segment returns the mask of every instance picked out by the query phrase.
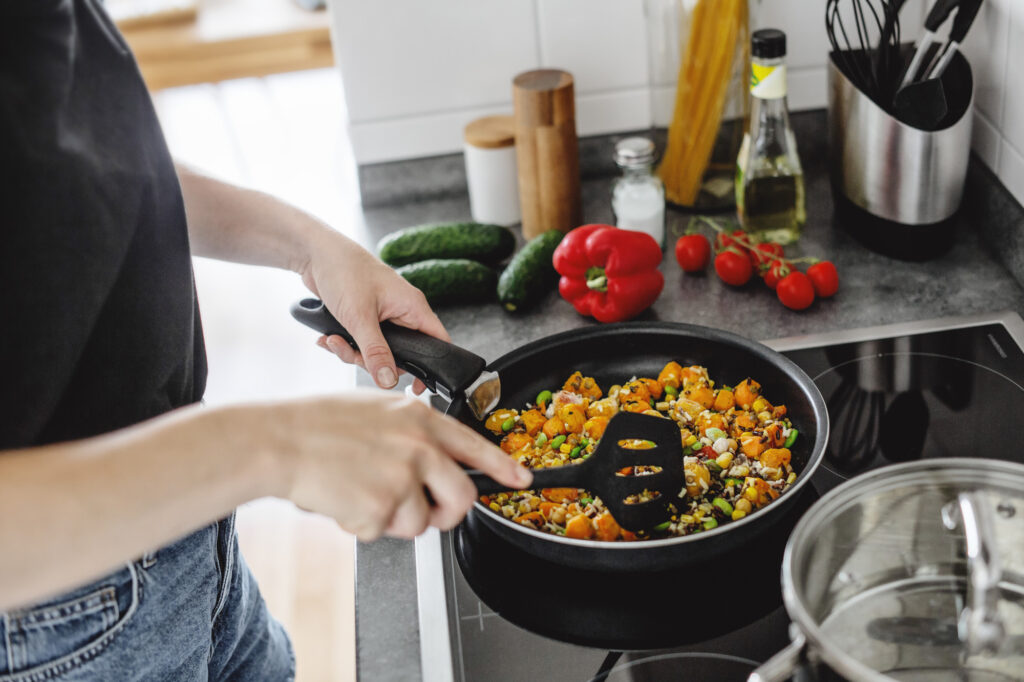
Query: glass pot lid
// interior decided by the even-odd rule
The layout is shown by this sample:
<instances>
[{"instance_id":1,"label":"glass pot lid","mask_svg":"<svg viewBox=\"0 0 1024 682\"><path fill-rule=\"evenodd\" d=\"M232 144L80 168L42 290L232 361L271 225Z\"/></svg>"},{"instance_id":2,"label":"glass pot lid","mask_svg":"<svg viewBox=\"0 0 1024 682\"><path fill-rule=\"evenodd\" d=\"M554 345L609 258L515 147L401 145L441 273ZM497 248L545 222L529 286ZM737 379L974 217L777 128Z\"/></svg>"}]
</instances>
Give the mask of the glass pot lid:
<instances>
[{"instance_id":1,"label":"glass pot lid","mask_svg":"<svg viewBox=\"0 0 1024 682\"><path fill-rule=\"evenodd\" d=\"M960 458L917 462L877 469L850 481L827 494L802 518L789 542L783 564L783 588L787 609L820 656L833 668L851 679L890 680L1019 680L1024 670L1024 466L1004 461Z\"/></svg>"}]
</instances>

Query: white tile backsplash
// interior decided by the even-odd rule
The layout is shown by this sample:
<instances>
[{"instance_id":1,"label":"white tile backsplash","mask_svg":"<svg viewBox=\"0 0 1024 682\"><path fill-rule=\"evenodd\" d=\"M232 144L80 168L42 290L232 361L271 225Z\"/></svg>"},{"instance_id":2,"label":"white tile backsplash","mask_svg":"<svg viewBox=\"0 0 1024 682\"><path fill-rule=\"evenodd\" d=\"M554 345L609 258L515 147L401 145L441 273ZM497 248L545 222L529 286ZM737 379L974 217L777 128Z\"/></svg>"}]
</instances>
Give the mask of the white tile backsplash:
<instances>
[{"instance_id":1,"label":"white tile backsplash","mask_svg":"<svg viewBox=\"0 0 1024 682\"><path fill-rule=\"evenodd\" d=\"M1004 184L1018 199L1024 203L1024 156L1008 141L1004 140L998 170L998 174Z\"/></svg>"},{"instance_id":2,"label":"white tile backsplash","mask_svg":"<svg viewBox=\"0 0 1024 682\"><path fill-rule=\"evenodd\" d=\"M1003 141L998 129L982 112L976 110L972 127L972 148L990 168L997 170Z\"/></svg>"},{"instance_id":3,"label":"white tile backsplash","mask_svg":"<svg viewBox=\"0 0 1024 682\"><path fill-rule=\"evenodd\" d=\"M565 69L574 75L577 94L646 87L648 80L648 63L646 33L642 0L538 0L538 23L542 66Z\"/></svg>"},{"instance_id":4,"label":"white tile backsplash","mask_svg":"<svg viewBox=\"0 0 1024 682\"><path fill-rule=\"evenodd\" d=\"M354 123L491 106L511 102L511 78L515 73L538 66L535 4L529 1L487 0L335 0L332 6L334 27L333 38L344 86L350 121Z\"/></svg>"},{"instance_id":5,"label":"white tile backsplash","mask_svg":"<svg viewBox=\"0 0 1024 682\"><path fill-rule=\"evenodd\" d=\"M1008 0L1003 6L1004 11L1008 16L1004 16L1003 20L1010 25L1010 37L1003 82L1004 97L1002 117L1000 127L1005 138L1016 150L1020 154L1024 154L1024 76L1022 76L1022 64L1024 64L1024 0Z\"/></svg>"},{"instance_id":6,"label":"white tile backsplash","mask_svg":"<svg viewBox=\"0 0 1024 682\"><path fill-rule=\"evenodd\" d=\"M462 127L476 116L511 112L511 78L518 72L542 66L565 68L576 78L578 133L585 135L640 129L669 122L673 99L672 79L650 74L644 0L331 0L336 50L344 84L354 151L359 164L456 152L462 148ZM975 73L977 111L973 147L982 159L996 171L1018 200L1024 202L1024 79L1015 65L1024 64L1024 0L986 0L963 49ZM788 34L789 108L795 111L826 106L825 65L829 46L824 27L824 0L759 0L751 13L754 27L779 27ZM903 41L916 39L932 0L907 0L901 14Z\"/></svg>"},{"instance_id":7,"label":"white tile backsplash","mask_svg":"<svg viewBox=\"0 0 1024 682\"><path fill-rule=\"evenodd\" d=\"M1002 114L1005 77L1010 26L1009 16L1011 3L1019 3L1020 0L986 0L979 11L968 35L963 44L963 52L971 64L975 82L975 98L976 108L998 129L1002 124Z\"/></svg>"}]
</instances>

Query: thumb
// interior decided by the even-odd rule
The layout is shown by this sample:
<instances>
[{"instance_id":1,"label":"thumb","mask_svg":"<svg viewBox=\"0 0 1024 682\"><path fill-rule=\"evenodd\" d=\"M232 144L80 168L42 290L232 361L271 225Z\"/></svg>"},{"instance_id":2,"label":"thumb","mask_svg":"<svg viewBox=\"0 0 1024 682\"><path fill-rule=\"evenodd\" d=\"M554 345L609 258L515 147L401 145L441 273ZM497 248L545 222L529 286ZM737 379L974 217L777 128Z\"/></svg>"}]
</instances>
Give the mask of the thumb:
<instances>
[{"instance_id":1,"label":"thumb","mask_svg":"<svg viewBox=\"0 0 1024 682\"><path fill-rule=\"evenodd\" d=\"M397 383L398 378L396 365L391 351L384 338L377 320L371 317L361 317L349 326L349 330L357 344L365 367L379 387L387 389L394 387Z\"/></svg>"}]
</instances>

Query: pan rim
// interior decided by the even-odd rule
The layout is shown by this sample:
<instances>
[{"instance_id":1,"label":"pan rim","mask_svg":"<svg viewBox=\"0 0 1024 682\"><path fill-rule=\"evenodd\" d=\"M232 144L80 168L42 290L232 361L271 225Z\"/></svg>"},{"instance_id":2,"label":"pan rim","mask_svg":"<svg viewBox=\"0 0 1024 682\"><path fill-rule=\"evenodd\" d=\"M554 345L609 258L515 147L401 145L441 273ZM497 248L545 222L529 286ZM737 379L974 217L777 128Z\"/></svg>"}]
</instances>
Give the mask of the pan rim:
<instances>
[{"instance_id":1,"label":"pan rim","mask_svg":"<svg viewBox=\"0 0 1024 682\"><path fill-rule=\"evenodd\" d=\"M498 515L482 504L479 500L475 500L473 510L481 514L481 520L499 523L513 531L538 540L562 544L572 548L624 551L661 548L700 542L749 527L751 521L768 518L768 514L789 508L789 503L801 494L816 472L823 458L830 431L829 415L824 399L813 380L793 361L762 343L731 332L701 325L668 321L647 321L643 322L627 322L573 329L542 337L509 351L487 365L487 369L501 374L502 368L521 358L523 354L535 353L550 345L558 345L568 339L576 342L626 331L632 334L673 332L680 335L727 344L751 353L778 366L793 380L808 399L817 418L818 430L805 470L798 476L797 482L776 501L738 521L734 521L711 530L679 537L623 542L574 539L529 528ZM449 404L446 415L466 409L464 397L459 396ZM783 497L788 498L782 505Z\"/></svg>"}]
</instances>

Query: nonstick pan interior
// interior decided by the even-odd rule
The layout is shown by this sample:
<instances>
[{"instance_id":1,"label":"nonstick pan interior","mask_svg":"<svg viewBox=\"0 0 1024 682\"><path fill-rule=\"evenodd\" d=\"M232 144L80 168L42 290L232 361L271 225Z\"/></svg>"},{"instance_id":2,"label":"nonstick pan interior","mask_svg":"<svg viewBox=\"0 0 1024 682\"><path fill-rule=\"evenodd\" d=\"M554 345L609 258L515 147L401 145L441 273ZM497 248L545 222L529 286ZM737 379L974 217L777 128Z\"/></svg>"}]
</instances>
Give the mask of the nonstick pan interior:
<instances>
[{"instance_id":1,"label":"nonstick pan interior","mask_svg":"<svg viewBox=\"0 0 1024 682\"><path fill-rule=\"evenodd\" d=\"M574 370L595 378L604 391L635 376L656 377L665 364L674 360L684 366L703 364L716 384L735 385L748 376L762 384L762 392L771 403L786 405L789 418L801 434L792 450L792 465L799 475L796 483L777 500L740 521L724 524L716 529L685 537L625 543L574 540L533 530L500 517L478 503L471 512L503 537L533 554L566 565L605 570L660 570L696 562L735 546L784 515L783 511L808 483L823 455L828 433L828 417L824 402L813 382L792 361L762 345L731 333L691 325L663 322L640 322L579 329L540 339L511 352L491 363L488 368L500 373L502 385L501 407L520 409L542 390L558 390ZM494 437L470 412L461 397L451 404L447 412L493 441Z\"/></svg>"}]
</instances>

